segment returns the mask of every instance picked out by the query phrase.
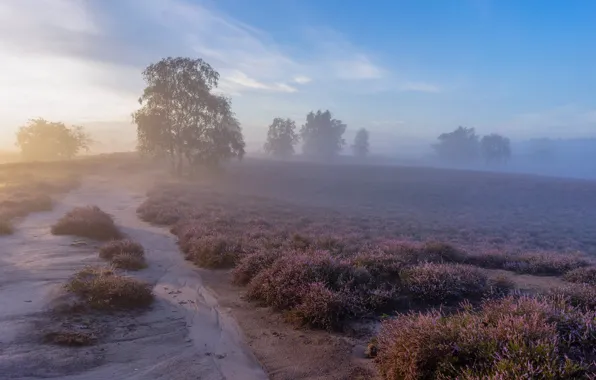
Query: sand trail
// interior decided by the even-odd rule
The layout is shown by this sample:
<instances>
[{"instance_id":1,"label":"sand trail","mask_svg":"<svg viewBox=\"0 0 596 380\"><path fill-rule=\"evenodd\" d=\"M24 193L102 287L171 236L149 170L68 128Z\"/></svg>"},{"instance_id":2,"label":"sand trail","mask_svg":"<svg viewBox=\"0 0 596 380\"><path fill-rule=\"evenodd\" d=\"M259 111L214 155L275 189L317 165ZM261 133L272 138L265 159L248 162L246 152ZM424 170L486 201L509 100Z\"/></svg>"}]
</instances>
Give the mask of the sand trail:
<instances>
[{"instance_id":1,"label":"sand trail","mask_svg":"<svg viewBox=\"0 0 596 380\"><path fill-rule=\"evenodd\" d=\"M85 179L82 186L65 196L52 211L30 215L19 224L14 235L0 238L0 379L62 378L67 379L229 379L258 380L268 378L258 362L245 344L243 335L229 312L221 308L215 298L203 284L196 270L184 260L177 247L175 238L165 229L148 225L137 218L135 210L144 197L143 191L136 191L99 177ZM95 346L84 348L66 348L40 344L39 332L34 326L43 323L50 302L60 291L60 286L72 273L86 265L102 262L97 258L97 244L66 236L52 236L49 231L51 224L74 206L96 205L113 216L118 226L131 238L138 241L145 247L148 268L133 275L154 284L156 301L150 310L137 315L105 317L105 323L110 326L110 333Z\"/></svg>"}]
</instances>

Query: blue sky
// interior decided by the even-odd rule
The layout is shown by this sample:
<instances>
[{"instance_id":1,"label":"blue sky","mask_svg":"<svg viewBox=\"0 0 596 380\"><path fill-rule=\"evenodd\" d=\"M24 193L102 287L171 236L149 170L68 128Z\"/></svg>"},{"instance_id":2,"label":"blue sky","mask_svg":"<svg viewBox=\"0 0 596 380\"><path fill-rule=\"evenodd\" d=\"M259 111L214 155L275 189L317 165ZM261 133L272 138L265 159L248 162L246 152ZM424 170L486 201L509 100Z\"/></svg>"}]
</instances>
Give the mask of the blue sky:
<instances>
[{"instance_id":1,"label":"blue sky","mask_svg":"<svg viewBox=\"0 0 596 380\"><path fill-rule=\"evenodd\" d=\"M91 125L114 125L133 137L134 127L126 127L143 87L140 72L147 64L167 55L200 56L222 73L220 90L230 95L248 142L256 147L264 138L267 124L275 117L292 117L301 125L308 110L329 109L348 125L348 140L359 127L369 128L373 147L386 152L401 144L426 144L440 133L461 125L474 127L481 133L499 132L516 139L535 137L583 137L596 135L596 2L540 0L411 0L407 1L267 0L4 0L0 5L0 67L6 75L0 77L0 100L3 104L2 131L6 141L12 138L13 128L29 118L40 116Z\"/></svg>"}]
</instances>

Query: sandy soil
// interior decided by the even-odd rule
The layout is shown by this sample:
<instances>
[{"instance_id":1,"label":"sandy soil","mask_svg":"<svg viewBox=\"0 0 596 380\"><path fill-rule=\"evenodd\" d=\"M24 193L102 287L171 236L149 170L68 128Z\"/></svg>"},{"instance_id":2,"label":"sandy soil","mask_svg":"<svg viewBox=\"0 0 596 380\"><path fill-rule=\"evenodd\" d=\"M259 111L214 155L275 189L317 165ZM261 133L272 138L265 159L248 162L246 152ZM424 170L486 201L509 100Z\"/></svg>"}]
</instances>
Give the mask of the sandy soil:
<instances>
[{"instance_id":1,"label":"sandy soil","mask_svg":"<svg viewBox=\"0 0 596 380\"><path fill-rule=\"evenodd\" d=\"M144 197L144 190L115 186L102 178L90 178L78 189L65 196L51 212L32 214L20 223L14 235L0 238L0 379L17 379L57 378L66 379L248 379L267 379L266 375L260 364L247 346L243 335L229 311L222 309L213 294L203 284L195 269L184 261L175 244L175 238L164 229L150 226L138 220L135 210ZM78 324L90 328L101 327L98 344L87 348L73 348L42 345L41 337L44 330L62 322L59 316L50 316L49 309L61 295L61 286L72 273L86 265L100 262L96 252L97 244L70 237L52 236L49 231L51 224L74 206L94 204L113 215L123 232L144 245L149 268L133 274L153 284L157 300L151 310L142 313L95 316L86 319L68 320L69 325Z\"/></svg>"}]
</instances>

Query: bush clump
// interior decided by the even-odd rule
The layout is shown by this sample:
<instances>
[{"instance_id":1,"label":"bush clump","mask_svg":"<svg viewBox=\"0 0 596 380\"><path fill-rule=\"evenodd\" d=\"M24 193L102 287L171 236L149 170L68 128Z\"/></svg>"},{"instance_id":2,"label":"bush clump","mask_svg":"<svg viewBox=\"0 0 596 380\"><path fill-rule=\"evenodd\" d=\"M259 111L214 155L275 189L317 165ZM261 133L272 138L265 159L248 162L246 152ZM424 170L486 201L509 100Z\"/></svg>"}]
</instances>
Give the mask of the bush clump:
<instances>
[{"instance_id":1,"label":"bush clump","mask_svg":"<svg viewBox=\"0 0 596 380\"><path fill-rule=\"evenodd\" d=\"M241 244L230 237L225 236L213 231L206 230L199 226L188 224L188 225L175 228L175 232L179 239L179 245L187 260L192 262L199 267L216 269L221 268L232 268L242 254Z\"/></svg>"},{"instance_id":2,"label":"bush clump","mask_svg":"<svg viewBox=\"0 0 596 380\"><path fill-rule=\"evenodd\" d=\"M581 283L596 286L596 267L591 266L589 267L584 267L575 269L568 272L564 274L563 279L566 281L574 283Z\"/></svg>"},{"instance_id":3,"label":"bush clump","mask_svg":"<svg viewBox=\"0 0 596 380\"><path fill-rule=\"evenodd\" d=\"M111 262L112 266L119 269L130 270L134 271L143 269L147 267L147 265L143 256L138 256L133 254L127 253L122 253L124 254L119 254L112 257Z\"/></svg>"},{"instance_id":4,"label":"bush clump","mask_svg":"<svg viewBox=\"0 0 596 380\"><path fill-rule=\"evenodd\" d=\"M100 258L110 260L119 255L125 255L123 254L139 257L144 257L144 250L143 246L139 243L133 240L127 239L121 239L119 240L113 240L104 244L100 247L99 254Z\"/></svg>"},{"instance_id":5,"label":"bush clump","mask_svg":"<svg viewBox=\"0 0 596 380\"><path fill-rule=\"evenodd\" d=\"M237 263L232 273L233 282L237 285L247 285L252 279L256 275L263 270L271 266L283 253L270 250L261 251L246 255Z\"/></svg>"},{"instance_id":6,"label":"bush clump","mask_svg":"<svg viewBox=\"0 0 596 380\"><path fill-rule=\"evenodd\" d=\"M438 311L405 314L383 322L378 337L378 355L376 361L384 379L528 379L569 379L586 378L590 375L594 375L593 346L596 341L596 321L591 313L587 313L560 302L533 299L526 297L509 297L485 302L479 310L475 310L468 304L463 304L463 311L447 316Z\"/></svg>"},{"instance_id":7,"label":"bush clump","mask_svg":"<svg viewBox=\"0 0 596 380\"><path fill-rule=\"evenodd\" d=\"M63 216L57 223L53 225L51 230L54 235L72 235L101 240L119 239L121 234L110 215L106 213L96 206L88 206L84 207L77 207L72 210Z\"/></svg>"},{"instance_id":8,"label":"bush clump","mask_svg":"<svg viewBox=\"0 0 596 380\"><path fill-rule=\"evenodd\" d=\"M425 263L410 268L404 269L401 274L402 283L404 288L414 300L426 302L444 302L457 301L467 298L481 297L488 289L488 278L480 269L468 265L460 264L447 264Z\"/></svg>"},{"instance_id":9,"label":"bush clump","mask_svg":"<svg viewBox=\"0 0 596 380\"><path fill-rule=\"evenodd\" d=\"M151 286L146 283L136 279L116 274L110 269L98 267L87 267L75 274L66 285L66 289L80 297L90 307L96 309L130 309L146 307L152 303L153 297Z\"/></svg>"},{"instance_id":10,"label":"bush clump","mask_svg":"<svg viewBox=\"0 0 596 380\"><path fill-rule=\"evenodd\" d=\"M564 286L560 286L552 289L548 292L548 296L554 297L555 299L560 298L564 299L568 303L573 306L580 307L589 310L596 310L596 287L586 284L580 283L578 284L569 284Z\"/></svg>"}]
</instances>

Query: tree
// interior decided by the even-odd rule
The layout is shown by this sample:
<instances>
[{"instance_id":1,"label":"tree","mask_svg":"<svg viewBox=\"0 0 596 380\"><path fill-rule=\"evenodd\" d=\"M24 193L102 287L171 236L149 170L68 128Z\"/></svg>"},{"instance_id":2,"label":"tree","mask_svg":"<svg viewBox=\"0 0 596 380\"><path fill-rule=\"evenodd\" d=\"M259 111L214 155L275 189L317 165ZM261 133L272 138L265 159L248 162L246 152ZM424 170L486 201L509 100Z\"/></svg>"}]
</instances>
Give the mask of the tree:
<instances>
[{"instance_id":1,"label":"tree","mask_svg":"<svg viewBox=\"0 0 596 380\"><path fill-rule=\"evenodd\" d=\"M42 118L30 120L25 126L20 127L16 135L17 139L16 145L21 149L22 157L26 160L46 160L69 159L73 158L83 150L87 151L92 141L82 126L67 126L61 122L50 122Z\"/></svg>"},{"instance_id":2,"label":"tree","mask_svg":"<svg viewBox=\"0 0 596 380\"><path fill-rule=\"evenodd\" d=\"M329 110L323 112L319 110L317 113L311 112L307 115L306 123L302 127L300 133L303 143L303 154L311 156L326 159L330 159L338 154L346 143L342 137L347 126L340 121L342 120L333 119Z\"/></svg>"},{"instance_id":3,"label":"tree","mask_svg":"<svg viewBox=\"0 0 596 380\"><path fill-rule=\"evenodd\" d=\"M354 140L354 144L352 146L353 152L356 157L363 158L367 156L369 152L369 134L367 130L362 127L357 133Z\"/></svg>"},{"instance_id":4,"label":"tree","mask_svg":"<svg viewBox=\"0 0 596 380\"><path fill-rule=\"evenodd\" d=\"M482 154L484 158L487 163L498 162L502 162L506 161L510 158L511 154L510 140L503 136L496 134L492 134L483 137L481 141L481 148Z\"/></svg>"},{"instance_id":5,"label":"tree","mask_svg":"<svg viewBox=\"0 0 596 380\"><path fill-rule=\"evenodd\" d=\"M478 157L479 145L479 138L476 134L474 128L466 128L461 126L452 132L441 134L438 138L439 142L433 146L433 147L440 158L457 163L467 163L473 161Z\"/></svg>"},{"instance_id":6,"label":"tree","mask_svg":"<svg viewBox=\"0 0 596 380\"><path fill-rule=\"evenodd\" d=\"M264 151L276 157L287 157L294 154L294 146L298 141L298 136L295 130L296 126L294 121L290 119L275 118L269 127L267 136L267 140L264 146Z\"/></svg>"},{"instance_id":7,"label":"tree","mask_svg":"<svg viewBox=\"0 0 596 380\"><path fill-rule=\"evenodd\" d=\"M147 86L139 100L141 108L133 114L133 120L137 124L138 150L145 154L169 159L174 169L179 175L185 162L193 169L200 165L215 166L224 160L243 157L245 146L239 122L232 111L230 99L212 92L218 86L219 74L207 63L200 59L168 57L148 66L142 73Z\"/></svg>"}]
</instances>

